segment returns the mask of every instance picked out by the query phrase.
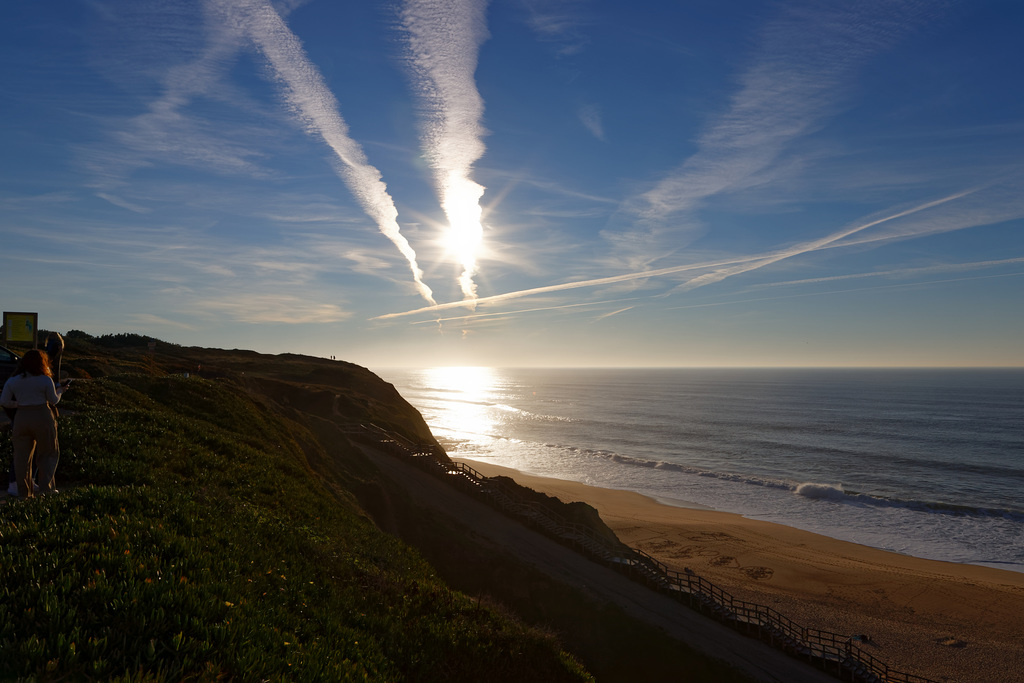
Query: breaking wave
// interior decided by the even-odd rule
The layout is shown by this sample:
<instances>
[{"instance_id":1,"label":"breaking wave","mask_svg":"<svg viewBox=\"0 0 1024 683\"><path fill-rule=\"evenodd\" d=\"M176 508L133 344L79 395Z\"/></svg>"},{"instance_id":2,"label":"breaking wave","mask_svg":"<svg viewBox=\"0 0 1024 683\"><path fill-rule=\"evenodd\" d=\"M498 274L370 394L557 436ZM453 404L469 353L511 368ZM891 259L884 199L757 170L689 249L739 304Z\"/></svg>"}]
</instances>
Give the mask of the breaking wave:
<instances>
[{"instance_id":1,"label":"breaking wave","mask_svg":"<svg viewBox=\"0 0 1024 683\"><path fill-rule=\"evenodd\" d=\"M803 483L793 488L796 495L815 500L825 500L843 502L847 495L841 485L810 483Z\"/></svg>"},{"instance_id":2,"label":"breaking wave","mask_svg":"<svg viewBox=\"0 0 1024 683\"><path fill-rule=\"evenodd\" d=\"M553 444L544 444L549 448L555 448L583 456L605 459L620 465L668 471L748 485L791 491L795 495L809 500L883 508L900 508L924 513L985 518L1000 518L1016 522L1024 522L1024 510L975 507L941 502L898 499L845 490L841 483L795 482L758 476L710 470L674 463L626 456L613 451L589 449Z\"/></svg>"}]
</instances>

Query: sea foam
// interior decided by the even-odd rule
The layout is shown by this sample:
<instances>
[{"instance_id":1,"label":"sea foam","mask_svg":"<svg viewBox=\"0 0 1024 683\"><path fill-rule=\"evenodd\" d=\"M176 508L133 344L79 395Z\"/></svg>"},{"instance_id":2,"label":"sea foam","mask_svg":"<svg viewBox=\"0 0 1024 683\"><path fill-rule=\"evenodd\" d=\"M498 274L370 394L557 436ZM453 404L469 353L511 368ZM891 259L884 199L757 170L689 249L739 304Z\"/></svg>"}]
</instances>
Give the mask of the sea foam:
<instances>
[{"instance_id":1,"label":"sea foam","mask_svg":"<svg viewBox=\"0 0 1024 683\"><path fill-rule=\"evenodd\" d=\"M847 495L840 484L802 483L793 490L796 495L811 499L822 500L827 500L840 502L845 500Z\"/></svg>"}]
</instances>

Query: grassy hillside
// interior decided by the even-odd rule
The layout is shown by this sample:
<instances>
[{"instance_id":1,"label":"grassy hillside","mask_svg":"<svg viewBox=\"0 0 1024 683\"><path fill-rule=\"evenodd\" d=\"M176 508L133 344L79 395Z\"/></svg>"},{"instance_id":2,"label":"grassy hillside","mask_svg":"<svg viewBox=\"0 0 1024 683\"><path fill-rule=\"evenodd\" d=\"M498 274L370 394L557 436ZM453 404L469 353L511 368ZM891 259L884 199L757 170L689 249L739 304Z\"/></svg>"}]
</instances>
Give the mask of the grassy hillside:
<instances>
[{"instance_id":1,"label":"grassy hillside","mask_svg":"<svg viewBox=\"0 0 1024 683\"><path fill-rule=\"evenodd\" d=\"M0 679L127 680L586 680L586 673L549 638L448 589L412 549L375 528L355 505L331 493L307 462L306 451L316 449L316 438L300 424L272 411L233 382L159 375L117 374L77 382L62 404L60 495L0 507L0 653ZM124 361L111 358L108 372ZM0 451L10 454L8 436Z\"/></svg>"},{"instance_id":2,"label":"grassy hillside","mask_svg":"<svg viewBox=\"0 0 1024 683\"><path fill-rule=\"evenodd\" d=\"M417 443L436 444L421 416L389 386L363 367L321 359L180 347L130 335L99 337L70 332L63 369L78 380L61 403L59 496L0 505L0 680L81 680L176 681L180 680L567 681L591 679L584 666L602 680L738 680L732 672L605 605L597 605L516 560L478 546L453 521L425 517L387 483L349 438L352 425L371 422ZM419 550L382 531L368 512L384 500L393 531ZM9 432L0 435L0 455L10 458Z\"/></svg>"}]
</instances>

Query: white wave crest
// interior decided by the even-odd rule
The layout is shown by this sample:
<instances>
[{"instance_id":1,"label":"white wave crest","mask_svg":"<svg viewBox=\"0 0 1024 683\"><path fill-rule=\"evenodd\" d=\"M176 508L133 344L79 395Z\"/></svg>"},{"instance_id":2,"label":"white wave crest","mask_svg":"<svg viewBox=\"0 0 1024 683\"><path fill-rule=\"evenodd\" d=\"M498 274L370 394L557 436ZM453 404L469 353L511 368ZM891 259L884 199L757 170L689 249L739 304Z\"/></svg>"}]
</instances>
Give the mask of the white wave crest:
<instances>
[{"instance_id":1,"label":"white wave crest","mask_svg":"<svg viewBox=\"0 0 1024 683\"><path fill-rule=\"evenodd\" d=\"M794 490L795 494L810 499L840 501L847 499L847 495L841 484L804 483L797 486Z\"/></svg>"}]
</instances>

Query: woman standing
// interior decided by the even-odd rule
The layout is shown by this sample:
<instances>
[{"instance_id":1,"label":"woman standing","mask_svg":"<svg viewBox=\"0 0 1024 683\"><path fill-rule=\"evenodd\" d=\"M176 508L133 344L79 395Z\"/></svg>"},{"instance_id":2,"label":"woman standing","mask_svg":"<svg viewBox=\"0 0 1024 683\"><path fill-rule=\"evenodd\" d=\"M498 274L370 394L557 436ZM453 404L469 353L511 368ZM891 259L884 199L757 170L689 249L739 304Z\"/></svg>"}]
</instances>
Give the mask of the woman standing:
<instances>
[{"instance_id":1,"label":"woman standing","mask_svg":"<svg viewBox=\"0 0 1024 683\"><path fill-rule=\"evenodd\" d=\"M56 387L51 377L48 357L45 352L34 349L27 352L22 359L21 372L14 375L6 382L0 395L0 404L5 408L17 408L12 430L15 469L19 500L33 497L32 464L35 455L39 491L43 494L54 492L54 476L59 456L56 419L51 407L59 401L67 387Z\"/></svg>"}]
</instances>

